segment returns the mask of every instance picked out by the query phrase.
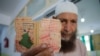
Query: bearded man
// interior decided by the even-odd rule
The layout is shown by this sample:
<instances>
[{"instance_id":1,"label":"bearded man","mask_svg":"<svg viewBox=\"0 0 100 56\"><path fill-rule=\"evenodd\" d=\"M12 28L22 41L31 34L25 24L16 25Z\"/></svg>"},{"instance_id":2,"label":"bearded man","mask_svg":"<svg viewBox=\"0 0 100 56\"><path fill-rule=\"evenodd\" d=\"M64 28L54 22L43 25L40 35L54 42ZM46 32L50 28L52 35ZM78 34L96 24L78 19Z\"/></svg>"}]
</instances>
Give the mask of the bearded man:
<instances>
[{"instance_id":1,"label":"bearded man","mask_svg":"<svg viewBox=\"0 0 100 56\"><path fill-rule=\"evenodd\" d=\"M56 6L55 12L55 16L52 17L55 19L59 19L61 21L62 25L61 36L62 36L61 41L61 48L59 52L55 54L53 54L53 52L51 48L48 48L46 44L43 44L39 46L33 48L26 52L21 55L24 56L86 56L87 54L86 53L86 49L84 45L83 46L83 42L82 44L81 41L76 38L77 27L78 15L78 10L75 4L71 2L67 1L66 2L62 2Z\"/></svg>"}]
</instances>

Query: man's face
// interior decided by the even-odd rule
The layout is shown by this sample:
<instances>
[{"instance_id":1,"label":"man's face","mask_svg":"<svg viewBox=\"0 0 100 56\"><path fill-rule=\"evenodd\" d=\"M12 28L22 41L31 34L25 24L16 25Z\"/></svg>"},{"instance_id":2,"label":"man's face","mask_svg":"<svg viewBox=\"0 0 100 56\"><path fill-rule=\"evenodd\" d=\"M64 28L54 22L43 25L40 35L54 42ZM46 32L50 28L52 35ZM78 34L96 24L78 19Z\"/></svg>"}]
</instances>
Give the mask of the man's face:
<instances>
[{"instance_id":1,"label":"man's face","mask_svg":"<svg viewBox=\"0 0 100 56\"><path fill-rule=\"evenodd\" d=\"M62 39L65 39L67 42L73 35L74 34L76 33L77 25L77 15L73 13L62 13L58 15L57 18L58 20L59 18L62 24L62 28L61 32L62 36Z\"/></svg>"}]
</instances>

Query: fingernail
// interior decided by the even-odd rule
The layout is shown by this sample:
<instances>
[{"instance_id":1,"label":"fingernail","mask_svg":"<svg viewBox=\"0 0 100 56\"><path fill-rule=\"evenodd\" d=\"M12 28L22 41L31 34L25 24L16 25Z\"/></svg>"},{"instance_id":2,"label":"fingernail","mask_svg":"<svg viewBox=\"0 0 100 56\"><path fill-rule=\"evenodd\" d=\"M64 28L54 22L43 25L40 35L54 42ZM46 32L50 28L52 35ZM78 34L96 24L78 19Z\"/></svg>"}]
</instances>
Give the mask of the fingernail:
<instances>
[{"instance_id":1,"label":"fingernail","mask_svg":"<svg viewBox=\"0 0 100 56\"><path fill-rule=\"evenodd\" d=\"M46 48L47 47L45 43L44 45L43 43L42 48Z\"/></svg>"}]
</instances>

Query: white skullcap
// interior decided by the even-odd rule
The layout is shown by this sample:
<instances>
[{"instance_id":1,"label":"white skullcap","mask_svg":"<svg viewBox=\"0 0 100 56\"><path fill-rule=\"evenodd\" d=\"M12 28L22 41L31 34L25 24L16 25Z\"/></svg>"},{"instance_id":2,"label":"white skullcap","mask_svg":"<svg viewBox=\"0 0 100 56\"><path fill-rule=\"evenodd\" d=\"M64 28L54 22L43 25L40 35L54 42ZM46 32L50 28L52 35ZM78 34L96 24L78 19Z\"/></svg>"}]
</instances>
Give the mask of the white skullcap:
<instances>
[{"instance_id":1,"label":"white skullcap","mask_svg":"<svg viewBox=\"0 0 100 56\"><path fill-rule=\"evenodd\" d=\"M55 11L55 16L56 16L64 12L68 12L77 14L78 16L78 10L77 6L73 3L68 1L64 2L62 2L57 5Z\"/></svg>"}]
</instances>

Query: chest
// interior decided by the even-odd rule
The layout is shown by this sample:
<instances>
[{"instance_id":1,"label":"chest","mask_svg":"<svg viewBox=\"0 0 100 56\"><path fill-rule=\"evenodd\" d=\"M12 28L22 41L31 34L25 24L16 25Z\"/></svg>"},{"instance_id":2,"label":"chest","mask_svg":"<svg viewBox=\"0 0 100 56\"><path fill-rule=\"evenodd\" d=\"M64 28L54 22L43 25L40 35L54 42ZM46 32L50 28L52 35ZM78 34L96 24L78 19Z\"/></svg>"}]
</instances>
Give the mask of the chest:
<instances>
[{"instance_id":1,"label":"chest","mask_svg":"<svg viewBox=\"0 0 100 56\"><path fill-rule=\"evenodd\" d=\"M81 49L81 47L77 44L76 43L76 47L74 51L67 53L60 53L57 55L55 56L82 56L81 52L82 54Z\"/></svg>"}]
</instances>

